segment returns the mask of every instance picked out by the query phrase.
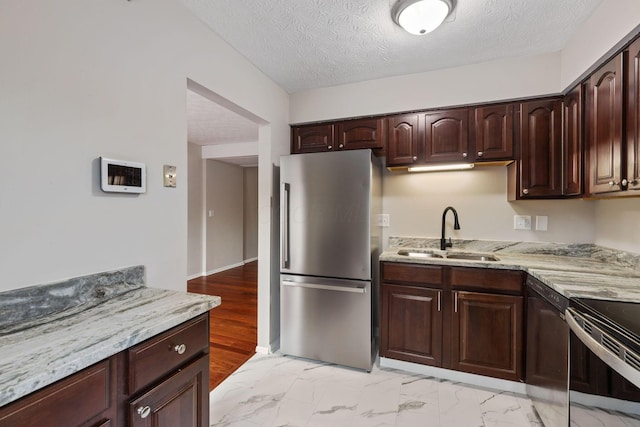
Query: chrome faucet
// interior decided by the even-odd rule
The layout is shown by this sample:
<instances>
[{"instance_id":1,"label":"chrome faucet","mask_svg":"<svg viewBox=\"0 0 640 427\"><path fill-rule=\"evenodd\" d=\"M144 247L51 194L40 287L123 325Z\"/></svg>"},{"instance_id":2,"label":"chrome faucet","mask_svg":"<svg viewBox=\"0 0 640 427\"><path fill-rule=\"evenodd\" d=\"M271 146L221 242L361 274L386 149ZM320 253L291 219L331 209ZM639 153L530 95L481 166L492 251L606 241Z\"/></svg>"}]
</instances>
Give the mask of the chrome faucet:
<instances>
[{"instance_id":1,"label":"chrome faucet","mask_svg":"<svg viewBox=\"0 0 640 427\"><path fill-rule=\"evenodd\" d=\"M446 215L448 211L452 211L454 215L454 230L459 230L460 228L457 211L452 207L448 206L444 211L442 217L442 225L440 245L440 250L444 250L448 247L452 247L451 237L447 243L445 236L445 221Z\"/></svg>"}]
</instances>

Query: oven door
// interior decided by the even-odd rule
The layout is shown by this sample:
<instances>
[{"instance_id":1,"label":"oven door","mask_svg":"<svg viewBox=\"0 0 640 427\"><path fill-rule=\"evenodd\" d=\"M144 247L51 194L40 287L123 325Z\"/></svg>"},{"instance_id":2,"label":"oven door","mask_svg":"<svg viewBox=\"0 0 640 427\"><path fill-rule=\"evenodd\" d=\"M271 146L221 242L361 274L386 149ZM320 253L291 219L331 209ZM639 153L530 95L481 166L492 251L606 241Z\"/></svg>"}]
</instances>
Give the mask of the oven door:
<instances>
[{"instance_id":1,"label":"oven door","mask_svg":"<svg viewBox=\"0 0 640 427\"><path fill-rule=\"evenodd\" d=\"M640 371L624 360L624 351L616 344L615 339L607 334L595 319L571 306L565 313L566 320L571 330L570 341L570 390L569 394L571 426L631 426L640 427L640 389L630 381L640 382ZM617 354L610 350L618 348Z\"/></svg>"}]
</instances>

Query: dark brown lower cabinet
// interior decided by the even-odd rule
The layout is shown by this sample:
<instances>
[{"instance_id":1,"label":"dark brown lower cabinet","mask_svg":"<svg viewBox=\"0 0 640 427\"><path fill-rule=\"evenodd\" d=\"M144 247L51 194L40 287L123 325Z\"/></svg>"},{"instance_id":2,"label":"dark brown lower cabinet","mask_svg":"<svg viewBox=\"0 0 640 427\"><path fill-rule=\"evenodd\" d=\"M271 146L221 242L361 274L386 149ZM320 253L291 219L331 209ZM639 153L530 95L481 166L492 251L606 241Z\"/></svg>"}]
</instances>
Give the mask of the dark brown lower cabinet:
<instances>
[{"instance_id":1,"label":"dark brown lower cabinet","mask_svg":"<svg viewBox=\"0 0 640 427\"><path fill-rule=\"evenodd\" d=\"M115 383L116 379L116 365L115 356L92 366L6 406L0 408L0 426L43 427L77 426L86 427L116 425L110 421L116 417Z\"/></svg>"},{"instance_id":2,"label":"dark brown lower cabinet","mask_svg":"<svg viewBox=\"0 0 640 427\"><path fill-rule=\"evenodd\" d=\"M442 365L442 322L441 299L442 290L407 286L382 284L382 322L385 326L381 339L381 351L386 357L429 365L438 366Z\"/></svg>"},{"instance_id":3,"label":"dark brown lower cabinet","mask_svg":"<svg viewBox=\"0 0 640 427\"><path fill-rule=\"evenodd\" d=\"M519 381L523 379L523 331L524 319L523 276L521 272L478 268L427 266L382 262L381 310L381 333L380 356L504 379Z\"/></svg>"},{"instance_id":4,"label":"dark brown lower cabinet","mask_svg":"<svg viewBox=\"0 0 640 427\"><path fill-rule=\"evenodd\" d=\"M122 427L126 426L133 427L208 427L209 412L208 395L209 379L208 312L174 328L42 389L0 408L0 427L18 426L23 427Z\"/></svg>"},{"instance_id":5,"label":"dark brown lower cabinet","mask_svg":"<svg viewBox=\"0 0 640 427\"><path fill-rule=\"evenodd\" d=\"M148 391L129 403L129 427L135 427L201 427L208 426L208 357L204 356L153 387Z\"/></svg>"},{"instance_id":6,"label":"dark brown lower cabinet","mask_svg":"<svg viewBox=\"0 0 640 427\"><path fill-rule=\"evenodd\" d=\"M523 297L507 295L489 294L474 292L454 291L454 308L452 328L452 368L456 370L519 381L522 377L522 354L523 350L522 339L523 305Z\"/></svg>"}]
</instances>

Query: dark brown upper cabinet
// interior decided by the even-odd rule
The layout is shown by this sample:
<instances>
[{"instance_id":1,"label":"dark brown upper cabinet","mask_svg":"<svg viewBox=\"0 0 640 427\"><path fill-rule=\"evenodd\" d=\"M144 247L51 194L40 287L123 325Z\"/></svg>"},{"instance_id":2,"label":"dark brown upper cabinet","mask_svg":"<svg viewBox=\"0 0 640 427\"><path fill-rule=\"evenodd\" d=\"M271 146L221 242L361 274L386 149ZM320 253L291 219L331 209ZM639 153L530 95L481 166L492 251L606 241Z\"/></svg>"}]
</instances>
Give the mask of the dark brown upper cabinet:
<instances>
[{"instance_id":1,"label":"dark brown upper cabinet","mask_svg":"<svg viewBox=\"0 0 640 427\"><path fill-rule=\"evenodd\" d=\"M384 118L367 118L365 119L360 119L338 122L336 126L337 129L336 138L337 147L333 147L340 150L347 149L379 149L384 148L385 139L386 135L385 130L385 122Z\"/></svg>"},{"instance_id":2,"label":"dark brown upper cabinet","mask_svg":"<svg viewBox=\"0 0 640 427\"><path fill-rule=\"evenodd\" d=\"M418 160L418 147L420 139L419 124L419 114L404 114L406 115L392 116L387 119L388 136L387 137L387 155L386 160L387 166L402 166L415 164Z\"/></svg>"},{"instance_id":3,"label":"dark brown upper cabinet","mask_svg":"<svg viewBox=\"0 0 640 427\"><path fill-rule=\"evenodd\" d=\"M386 133L385 128L385 121L383 117L339 121L330 123L292 126L291 154L295 154L355 149L372 149L382 153L385 146Z\"/></svg>"},{"instance_id":4,"label":"dark brown upper cabinet","mask_svg":"<svg viewBox=\"0 0 640 427\"><path fill-rule=\"evenodd\" d=\"M457 109L438 111L424 114L424 145L423 156L420 160L426 163L441 162L465 162L469 160L468 117L468 109L465 108L461 109Z\"/></svg>"},{"instance_id":5,"label":"dark brown upper cabinet","mask_svg":"<svg viewBox=\"0 0 640 427\"><path fill-rule=\"evenodd\" d=\"M334 126L331 124L317 124L315 125L311 125L297 126L292 128L292 141L291 152L297 154L304 153L330 151L333 150L334 140Z\"/></svg>"},{"instance_id":6,"label":"dark brown upper cabinet","mask_svg":"<svg viewBox=\"0 0 640 427\"><path fill-rule=\"evenodd\" d=\"M627 147L626 177L628 190L640 190L640 38L633 43L629 47L626 51L628 92L627 121L627 136L626 141Z\"/></svg>"},{"instance_id":7,"label":"dark brown upper cabinet","mask_svg":"<svg viewBox=\"0 0 640 427\"><path fill-rule=\"evenodd\" d=\"M509 166L508 200L562 197L562 99L547 99L537 101L531 101L520 104L519 131L517 137L517 144L518 160Z\"/></svg>"},{"instance_id":8,"label":"dark brown upper cabinet","mask_svg":"<svg viewBox=\"0 0 640 427\"><path fill-rule=\"evenodd\" d=\"M513 159L514 133L513 117L514 115L514 104L500 104L495 105L476 107L473 111L473 135L471 138L473 149L470 155L476 162Z\"/></svg>"},{"instance_id":9,"label":"dark brown upper cabinet","mask_svg":"<svg viewBox=\"0 0 640 427\"><path fill-rule=\"evenodd\" d=\"M623 98L623 55L621 53L591 75L588 84L587 100L588 104L587 127L589 144L588 157L588 190L590 194L596 194L617 192L623 189L622 178L622 160Z\"/></svg>"},{"instance_id":10,"label":"dark brown upper cabinet","mask_svg":"<svg viewBox=\"0 0 640 427\"><path fill-rule=\"evenodd\" d=\"M562 172L563 176L562 193L565 196L580 196L583 192L583 133L583 85L578 85L574 89L567 93L563 99L563 136L562 140L563 150L563 167Z\"/></svg>"}]
</instances>

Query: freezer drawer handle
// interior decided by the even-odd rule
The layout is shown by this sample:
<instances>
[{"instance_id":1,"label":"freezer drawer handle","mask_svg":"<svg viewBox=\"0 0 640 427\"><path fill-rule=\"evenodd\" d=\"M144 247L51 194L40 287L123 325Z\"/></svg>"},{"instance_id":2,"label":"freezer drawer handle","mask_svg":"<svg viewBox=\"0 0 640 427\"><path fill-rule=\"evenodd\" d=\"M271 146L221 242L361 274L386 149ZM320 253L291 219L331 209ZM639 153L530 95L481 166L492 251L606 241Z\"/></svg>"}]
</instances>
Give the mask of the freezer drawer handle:
<instances>
[{"instance_id":1,"label":"freezer drawer handle","mask_svg":"<svg viewBox=\"0 0 640 427\"><path fill-rule=\"evenodd\" d=\"M365 293L367 288L353 287L344 287L328 285L319 284L311 283L295 282L291 281L283 280L281 285L288 286L317 289L339 291L343 292L360 293Z\"/></svg>"}]
</instances>

